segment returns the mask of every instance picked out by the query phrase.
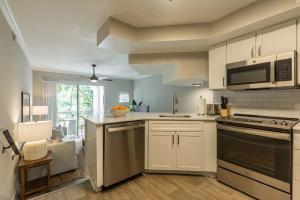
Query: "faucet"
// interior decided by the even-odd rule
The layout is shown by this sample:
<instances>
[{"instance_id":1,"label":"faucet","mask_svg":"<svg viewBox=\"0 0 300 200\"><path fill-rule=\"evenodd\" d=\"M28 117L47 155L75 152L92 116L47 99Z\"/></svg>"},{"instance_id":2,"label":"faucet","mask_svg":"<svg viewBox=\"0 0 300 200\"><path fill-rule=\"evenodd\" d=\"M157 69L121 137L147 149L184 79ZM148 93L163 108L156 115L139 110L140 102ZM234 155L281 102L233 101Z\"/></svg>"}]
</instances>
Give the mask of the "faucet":
<instances>
[{"instance_id":1,"label":"faucet","mask_svg":"<svg viewBox=\"0 0 300 200\"><path fill-rule=\"evenodd\" d=\"M173 95L172 104L172 112L174 115L177 111L178 113L178 99L176 94Z\"/></svg>"}]
</instances>

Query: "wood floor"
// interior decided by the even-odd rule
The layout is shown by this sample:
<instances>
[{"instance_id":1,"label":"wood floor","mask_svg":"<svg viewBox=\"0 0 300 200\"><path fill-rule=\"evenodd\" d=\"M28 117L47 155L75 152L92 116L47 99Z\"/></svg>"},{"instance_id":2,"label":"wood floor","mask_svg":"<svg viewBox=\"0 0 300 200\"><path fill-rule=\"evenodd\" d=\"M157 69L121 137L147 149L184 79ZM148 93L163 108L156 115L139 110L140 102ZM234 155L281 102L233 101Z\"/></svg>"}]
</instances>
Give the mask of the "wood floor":
<instances>
[{"instance_id":1,"label":"wood floor","mask_svg":"<svg viewBox=\"0 0 300 200\"><path fill-rule=\"evenodd\" d=\"M89 183L86 183L69 188L38 198L38 200L112 200L252 200L252 198L231 188L216 181L216 178L211 177L176 175L163 175L145 174L135 178L126 182L122 183L98 193L93 192Z\"/></svg>"}]
</instances>

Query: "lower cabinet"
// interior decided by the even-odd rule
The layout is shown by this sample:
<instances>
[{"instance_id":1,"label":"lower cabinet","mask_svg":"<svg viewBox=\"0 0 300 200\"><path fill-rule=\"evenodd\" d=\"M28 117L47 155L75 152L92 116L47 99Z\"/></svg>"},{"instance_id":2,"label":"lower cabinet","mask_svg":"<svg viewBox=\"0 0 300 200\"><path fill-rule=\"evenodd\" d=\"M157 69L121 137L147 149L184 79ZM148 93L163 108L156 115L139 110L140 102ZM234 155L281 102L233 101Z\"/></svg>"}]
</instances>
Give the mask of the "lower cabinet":
<instances>
[{"instance_id":1,"label":"lower cabinet","mask_svg":"<svg viewBox=\"0 0 300 200\"><path fill-rule=\"evenodd\" d=\"M148 146L146 152L148 152L148 161L146 165L146 169L153 170L167 170L190 171L199 171L216 172L216 125L214 121L205 122L201 121L185 122L172 122L152 121L149 122L148 141Z\"/></svg>"},{"instance_id":2,"label":"lower cabinet","mask_svg":"<svg viewBox=\"0 0 300 200\"><path fill-rule=\"evenodd\" d=\"M204 167L204 144L203 132L150 132L149 145L149 168L155 170L171 170L194 171L203 171Z\"/></svg>"},{"instance_id":3,"label":"lower cabinet","mask_svg":"<svg viewBox=\"0 0 300 200\"><path fill-rule=\"evenodd\" d=\"M294 180L293 183L293 198L291 199L296 200L300 200L300 181Z\"/></svg>"},{"instance_id":4,"label":"lower cabinet","mask_svg":"<svg viewBox=\"0 0 300 200\"><path fill-rule=\"evenodd\" d=\"M300 200L300 131L298 130L294 130L293 139L293 191L293 200Z\"/></svg>"},{"instance_id":5,"label":"lower cabinet","mask_svg":"<svg viewBox=\"0 0 300 200\"><path fill-rule=\"evenodd\" d=\"M149 139L149 168L155 170L176 170L176 159L175 138L175 133L173 132L150 132Z\"/></svg>"},{"instance_id":6,"label":"lower cabinet","mask_svg":"<svg viewBox=\"0 0 300 200\"><path fill-rule=\"evenodd\" d=\"M177 150L177 166L176 164L177 170L190 171L203 171L204 169L204 136L203 132L176 132L177 138L177 146L176 144Z\"/></svg>"}]
</instances>

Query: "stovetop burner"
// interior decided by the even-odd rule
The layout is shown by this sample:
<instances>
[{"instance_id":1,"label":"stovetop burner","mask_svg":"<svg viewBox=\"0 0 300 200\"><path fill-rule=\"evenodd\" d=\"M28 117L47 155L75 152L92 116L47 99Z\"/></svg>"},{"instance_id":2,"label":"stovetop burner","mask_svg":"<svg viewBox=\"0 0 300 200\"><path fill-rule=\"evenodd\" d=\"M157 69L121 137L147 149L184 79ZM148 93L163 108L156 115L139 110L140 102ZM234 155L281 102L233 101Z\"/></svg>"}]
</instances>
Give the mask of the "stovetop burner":
<instances>
[{"instance_id":1,"label":"stovetop burner","mask_svg":"<svg viewBox=\"0 0 300 200\"><path fill-rule=\"evenodd\" d=\"M239 114L235 114L229 117L221 118L221 117L217 119L217 122L224 122L238 124L255 125L259 127L267 127L281 129L290 129L299 122L299 118L291 118L277 117L269 116L251 115Z\"/></svg>"}]
</instances>

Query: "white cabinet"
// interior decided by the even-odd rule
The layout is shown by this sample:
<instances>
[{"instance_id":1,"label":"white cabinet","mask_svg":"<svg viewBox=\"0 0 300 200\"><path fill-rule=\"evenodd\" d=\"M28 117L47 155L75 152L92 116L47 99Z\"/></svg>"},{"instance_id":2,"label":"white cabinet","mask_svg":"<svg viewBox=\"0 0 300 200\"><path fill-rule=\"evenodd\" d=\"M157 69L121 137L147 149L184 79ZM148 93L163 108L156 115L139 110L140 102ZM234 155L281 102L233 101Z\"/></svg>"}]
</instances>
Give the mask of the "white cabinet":
<instances>
[{"instance_id":1,"label":"white cabinet","mask_svg":"<svg viewBox=\"0 0 300 200\"><path fill-rule=\"evenodd\" d=\"M204 133L202 132L177 132L177 170L190 171L203 171L204 169Z\"/></svg>"},{"instance_id":2,"label":"white cabinet","mask_svg":"<svg viewBox=\"0 0 300 200\"><path fill-rule=\"evenodd\" d=\"M299 17L297 24L297 53L298 59L297 57L298 62L298 66L296 72L297 70L297 84L300 85L300 19Z\"/></svg>"},{"instance_id":3,"label":"white cabinet","mask_svg":"<svg viewBox=\"0 0 300 200\"><path fill-rule=\"evenodd\" d=\"M232 63L246 60L255 57L255 49L256 39L256 35L257 34L253 33L235 39L229 40L227 43L227 63Z\"/></svg>"},{"instance_id":4,"label":"white cabinet","mask_svg":"<svg viewBox=\"0 0 300 200\"><path fill-rule=\"evenodd\" d=\"M296 20L292 20L287 22L276 25L262 30L257 32L256 43L256 57L269 55L281 52L296 50L297 46L297 31Z\"/></svg>"},{"instance_id":5,"label":"white cabinet","mask_svg":"<svg viewBox=\"0 0 300 200\"><path fill-rule=\"evenodd\" d=\"M217 133L216 122L214 121L209 121L204 123L204 160L205 158L204 166L204 170L210 172L216 172L217 168Z\"/></svg>"},{"instance_id":6,"label":"white cabinet","mask_svg":"<svg viewBox=\"0 0 300 200\"><path fill-rule=\"evenodd\" d=\"M224 41L224 43L214 46L209 49L209 87L210 89L215 90L225 89L225 77L226 57L226 44Z\"/></svg>"},{"instance_id":7,"label":"white cabinet","mask_svg":"<svg viewBox=\"0 0 300 200\"><path fill-rule=\"evenodd\" d=\"M227 43L227 63L232 63L246 60L252 58L269 55L282 52L296 50L297 48L297 20L292 20L287 22L283 23L261 30L256 33L252 33L247 35L230 40Z\"/></svg>"},{"instance_id":8,"label":"white cabinet","mask_svg":"<svg viewBox=\"0 0 300 200\"><path fill-rule=\"evenodd\" d=\"M201 171L216 172L216 126L214 121L205 122L201 121L149 121L149 136L148 155L148 165L145 169L154 170L167 170L190 171Z\"/></svg>"},{"instance_id":9,"label":"white cabinet","mask_svg":"<svg viewBox=\"0 0 300 200\"><path fill-rule=\"evenodd\" d=\"M293 200L300 200L300 131L298 125L296 125L294 129L293 140Z\"/></svg>"},{"instance_id":10,"label":"white cabinet","mask_svg":"<svg viewBox=\"0 0 300 200\"><path fill-rule=\"evenodd\" d=\"M294 180L293 183L293 200L300 200L300 181L298 181Z\"/></svg>"},{"instance_id":11,"label":"white cabinet","mask_svg":"<svg viewBox=\"0 0 300 200\"><path fill-rule=\"evenodd\" d=\"M149 167L150 169L159 170L175 170L176 168L176 158L175 137L175 132L152 132L152 130L149 134Z\"/></svg>"}]
</instances>

